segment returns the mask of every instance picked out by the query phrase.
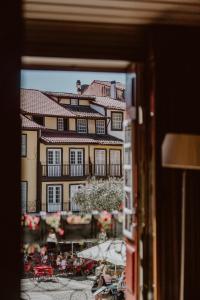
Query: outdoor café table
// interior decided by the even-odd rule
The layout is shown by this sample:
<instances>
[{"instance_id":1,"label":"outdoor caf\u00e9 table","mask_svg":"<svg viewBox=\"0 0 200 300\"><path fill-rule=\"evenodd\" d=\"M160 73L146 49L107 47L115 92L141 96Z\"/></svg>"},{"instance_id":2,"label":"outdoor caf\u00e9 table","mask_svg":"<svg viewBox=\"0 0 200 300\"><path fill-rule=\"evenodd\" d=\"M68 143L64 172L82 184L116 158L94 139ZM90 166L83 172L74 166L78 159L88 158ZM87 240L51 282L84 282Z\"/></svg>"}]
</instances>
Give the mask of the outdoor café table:
<instances>
[{"instance_id":1,"label":"outdoor caf\u00e9 table","mask_svg":"<svg viewBox=\"0 0 200 300\"><path fill-rule=\"evenodd\" d=\"M37 266L33 268L34 270L34 275L38 277L45 276L52 276L53 274L53 270L52 266L42 265L38 265L40 266Z\"/></svg>"}]
</instances>

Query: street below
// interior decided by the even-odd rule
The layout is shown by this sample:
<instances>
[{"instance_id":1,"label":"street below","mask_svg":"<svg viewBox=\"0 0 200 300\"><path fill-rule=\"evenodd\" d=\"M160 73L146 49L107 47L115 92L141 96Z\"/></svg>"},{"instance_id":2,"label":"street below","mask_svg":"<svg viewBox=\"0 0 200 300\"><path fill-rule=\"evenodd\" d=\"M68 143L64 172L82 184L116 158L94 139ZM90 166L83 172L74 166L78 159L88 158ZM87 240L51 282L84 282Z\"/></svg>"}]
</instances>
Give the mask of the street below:
<instances>
[{"instance_id":1,"label":"street below","mask_svg":"<svg viewBox=\"0 0 200 300\"><path fill-rule=\"evenodd\" d=\"M72 279L68 278L56 277L54 278L38 281L31 279L22 279L21 284L21 299L26 300L91 300L95 297L92 296L91 289L93 282L92 280L85 278L74 278Z\"/></svg>"}]
</instances>

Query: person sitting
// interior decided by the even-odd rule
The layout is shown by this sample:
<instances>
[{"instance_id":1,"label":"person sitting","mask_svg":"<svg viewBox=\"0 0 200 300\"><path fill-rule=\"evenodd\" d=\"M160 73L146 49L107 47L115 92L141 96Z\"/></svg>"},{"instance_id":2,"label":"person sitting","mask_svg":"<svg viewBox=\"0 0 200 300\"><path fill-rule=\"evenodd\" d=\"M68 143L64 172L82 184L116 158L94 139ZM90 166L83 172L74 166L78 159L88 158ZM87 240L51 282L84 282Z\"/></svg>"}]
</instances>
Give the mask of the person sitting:
<instances>
[{"instance_id":1,"label":"person sitting","mask_svg":"<svg viewBox=\"0 0 200 300\"><path fill-rule=\"evenodd\" d=\"M126 287L125 282L125 271L123 271L119 279L117 287L117 299L119 300L123 300L125 299L125 295L124 292Z\"/></svg>"}]
</instances>

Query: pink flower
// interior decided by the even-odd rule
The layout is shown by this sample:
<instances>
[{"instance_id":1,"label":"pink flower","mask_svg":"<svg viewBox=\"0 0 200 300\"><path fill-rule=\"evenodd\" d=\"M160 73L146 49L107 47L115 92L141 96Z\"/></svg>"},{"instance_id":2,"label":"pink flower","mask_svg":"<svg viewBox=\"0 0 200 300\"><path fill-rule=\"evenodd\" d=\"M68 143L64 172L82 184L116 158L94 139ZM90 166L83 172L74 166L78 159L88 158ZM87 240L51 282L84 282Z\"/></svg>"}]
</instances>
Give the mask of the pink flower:
<instances>
[{"instance_id":1,"label":"pink flower","mask_svg":"<svg viewBox=\"0 0 200 300\"><path fill-rule=\"evenodd\" d=\"M61 228L58 229L58 234L62 236L63 234L64 236L64 230Z\"/></svg>"}]
</instances>

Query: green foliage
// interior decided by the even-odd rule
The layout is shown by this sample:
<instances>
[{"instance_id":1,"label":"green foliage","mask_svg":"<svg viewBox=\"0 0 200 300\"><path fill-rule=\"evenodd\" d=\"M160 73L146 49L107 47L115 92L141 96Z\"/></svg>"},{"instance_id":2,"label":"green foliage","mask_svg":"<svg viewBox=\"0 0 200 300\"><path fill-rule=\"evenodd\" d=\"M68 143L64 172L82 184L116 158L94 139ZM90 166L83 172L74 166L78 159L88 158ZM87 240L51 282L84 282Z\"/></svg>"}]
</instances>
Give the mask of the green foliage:
<instances>
[{"instance_id":1,"label":"green foliage","mask_svg":"<svg viewBox=\"0 0 200 300\"><path fill-rule=\"evenodd\" d=\"M88 212L94 210L102 211L103 210L110 212L114 210L119 210L124 197L123 184L123 179L111 178L107 180L98 180L93 178L86 186L80 188L73 198L76 204L78 204L81 210Z\"/></svg>"}]
</instances>

